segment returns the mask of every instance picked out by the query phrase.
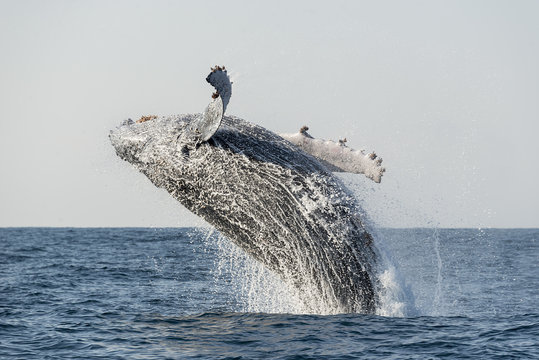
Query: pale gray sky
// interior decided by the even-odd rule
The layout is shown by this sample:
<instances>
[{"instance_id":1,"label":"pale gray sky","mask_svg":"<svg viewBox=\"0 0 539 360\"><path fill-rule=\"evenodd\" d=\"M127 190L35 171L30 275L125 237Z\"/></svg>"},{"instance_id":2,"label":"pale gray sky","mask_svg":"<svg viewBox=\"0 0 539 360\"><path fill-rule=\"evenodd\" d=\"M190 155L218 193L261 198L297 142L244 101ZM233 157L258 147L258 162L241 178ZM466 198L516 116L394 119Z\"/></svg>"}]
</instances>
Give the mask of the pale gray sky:
<instances>
[{"instance_id":1,"label":"pale gray sky","mask_svg":"<svg viewBox=\"0 0 539 360\"><path fill-rule=\"evenodd\" d=\"M0 226L187 226L203 224L160 189L155 189L147 179L116 157L107 137L108 131L129 116L202 112L213 89L204 80L211 65L225 64L234 81L233 95L227 112L278 132L292 132L307 123L313 136L331 139L347 137L351 147L377 150L388 170L381 184L372 184L357 176L344 178L363 200L374 221L384 226L539 227L539 140L539 1L315 1L293 2L215 1L0 1L0 158L2 166L0 181Z\"/></svg>"}]
</instances>

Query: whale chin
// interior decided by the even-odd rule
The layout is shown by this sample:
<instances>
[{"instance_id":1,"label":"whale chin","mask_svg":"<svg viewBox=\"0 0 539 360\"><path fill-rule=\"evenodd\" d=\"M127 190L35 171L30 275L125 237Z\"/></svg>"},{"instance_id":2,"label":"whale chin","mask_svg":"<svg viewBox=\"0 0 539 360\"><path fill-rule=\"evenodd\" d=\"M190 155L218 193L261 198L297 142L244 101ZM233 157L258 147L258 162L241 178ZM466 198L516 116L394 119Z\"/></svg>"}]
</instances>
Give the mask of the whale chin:
<instances>
[{"instance_id":1,"label":"whale chin","mask_svg":"<svg viewBox=\"0 0 539 360\"><path fill-rule=\"evenodd\" d=\"M374 280L377 255L373 242L360 217L361 210L356 200L328 168L317 159L275 133L236 117L224 116L219 128L208 141L189 145L182 135L190 124L200 118L200 113L157 118L142 123L126 122L110 133L110 140L118 155L143 173L157 186L165 189L187 209L204 219L251 256L279 275L286 282L295 288L309 311L315 313L337 313L348 312L373 313L377 303Z\"/></svg>"}]
</instances>

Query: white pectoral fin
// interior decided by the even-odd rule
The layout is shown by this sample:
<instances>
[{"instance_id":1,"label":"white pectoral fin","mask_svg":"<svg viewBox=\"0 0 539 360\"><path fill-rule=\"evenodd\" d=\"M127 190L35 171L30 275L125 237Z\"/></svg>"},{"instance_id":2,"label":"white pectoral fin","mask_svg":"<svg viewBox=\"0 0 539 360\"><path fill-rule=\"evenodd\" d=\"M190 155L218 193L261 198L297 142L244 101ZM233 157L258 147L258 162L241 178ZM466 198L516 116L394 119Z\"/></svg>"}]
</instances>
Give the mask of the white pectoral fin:
<instances>
[{"instance_id":1,"label":"white pectoral fin","mask_svg":"<svg viewBox=\"0 0 539 360\"><path fill-rule=\"evenodd\" d=\"M207 141L216 132L220 125L224 114L224 108L222 99L219 97L210 102L206 108L202 116L201 129L202 127L201 136L201 141Z\"/></svg>"},{"instance_id":2,"label":"white pectoral fin","mask_svg":"<svg viewBox=\"0 0 539 360\"><path fill-rule=\"evenodd\" d=\"M217 97L210 102L202 115L201 115L190 124L188 129L187 138L188 142L195 143L200 143L209 140L218 129L221 123L224 114L222 101L220 97Z\"/></svg>"},{"instance_id":3,"label":"white pectoral fin","mask_svg":"<svg viewBox=\"0 0 539 360\"><path fill-rule=\"evenodd\" d=\"M366 154L362 151L352 149L344 145L344 141L336 142L329 140L317 139L313 138L304 131L293 134L280 134L280 136L296 145L306 152L315 157L327 166L329 170L337 172L347 172L359 174L363 174L377 183L381 183L381 178L386 169L381 166L382 159L377 157L375 153Z\"/></svg>"},{"instance_id":4,"label":"white pectoral fin","mask_svg":"<svg viewBox=\"0 0 539 360\"><path fill-rule=\"evenodd\" d=\"M231 97L231 86L232 84L225 68L226 67L215 66L205 80L209 83L217 90L216 95L222 98L223 106L223 111L224 113Z\"/></svg>"},{"instance_id":5,"label":"white pectoral fin","mask_svg":"<svg viewBox=\"0 0 539 360\"><path fill-rule=\"evenodd\" d=\"M189 126L187 131L182 135L181 142L187 144L195 145L208 140L213 136L218 129L222 121L226 108L231 96L231 83L225 67L215 66L205 80L212 85L217 91L212 95L212 99L201 116L197 117Z\"/></svg>"}]
</instances>

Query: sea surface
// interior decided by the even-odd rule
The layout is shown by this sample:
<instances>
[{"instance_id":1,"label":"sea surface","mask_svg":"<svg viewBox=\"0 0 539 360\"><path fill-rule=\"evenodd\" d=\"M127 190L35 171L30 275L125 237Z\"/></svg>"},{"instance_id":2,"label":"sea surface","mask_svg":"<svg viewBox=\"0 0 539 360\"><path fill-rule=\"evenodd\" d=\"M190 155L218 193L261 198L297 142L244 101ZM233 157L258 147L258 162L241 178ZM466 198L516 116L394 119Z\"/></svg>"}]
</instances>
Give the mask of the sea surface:
<instances>
[{"instance_id":1,"label":"sea surface","mask_svg":"<svg viewBox=\"0 0 539 360\"><path fill-rule=\"evenodd\" d=\"M292 359L406 359L445 358L516 359L539 358L539 229L379 229L374 239L383 250L387 266L381 280L389 294L376 315L352 314L298 314L298 300L287 294L287 287L215 232L207 229L182 228L0 228L0 359L35 359L255 359L259 358Z\"/></svg>"}]
</instances>

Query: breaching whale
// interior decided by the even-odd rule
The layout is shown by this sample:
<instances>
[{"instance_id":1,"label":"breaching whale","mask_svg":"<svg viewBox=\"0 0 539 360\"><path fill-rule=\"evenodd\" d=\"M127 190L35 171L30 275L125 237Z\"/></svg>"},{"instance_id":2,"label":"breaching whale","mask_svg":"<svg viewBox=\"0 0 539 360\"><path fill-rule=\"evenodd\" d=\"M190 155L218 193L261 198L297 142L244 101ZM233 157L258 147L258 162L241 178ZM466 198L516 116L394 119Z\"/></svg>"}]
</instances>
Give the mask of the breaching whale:
<instances>
[{"instance_id":1,"label":"breaching whale","mask_svg":"<svg viewBox=\"0 0 539 360\"><path fill-rule=\"evenodd\" d=\"M295 288L309 310L316 313L336 313L347 312L374 313L377 303L375 270L377 257L373 241L360 217L361 210L357 201L325 164L293 143L262 127L236 117L223 115L231 93L229 81L222 90L216 85L217 91L204 114L192 114L153 118L139 123L128 120L110 132L109 136L118 156L131 164L148 177L155 186L165 189L187 209L204 219L255 259L266 266ZM221 80L228 77L222 67L211 71ZM384 169L371 156L364 156L377 168L380 176ZM228 97L223 99L222 92Z\"/></svg>"}]
</instances>

